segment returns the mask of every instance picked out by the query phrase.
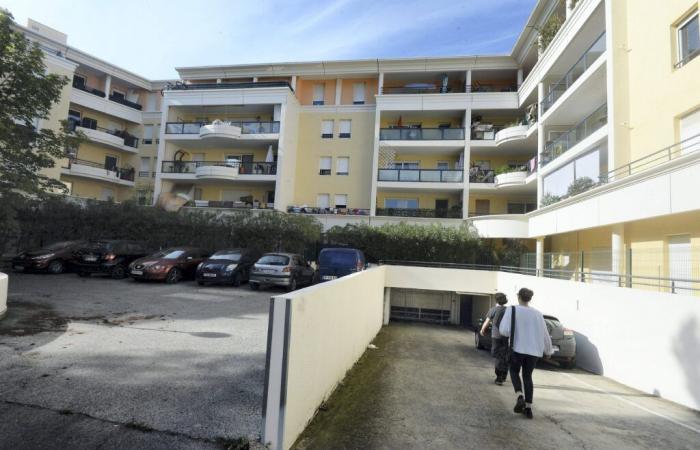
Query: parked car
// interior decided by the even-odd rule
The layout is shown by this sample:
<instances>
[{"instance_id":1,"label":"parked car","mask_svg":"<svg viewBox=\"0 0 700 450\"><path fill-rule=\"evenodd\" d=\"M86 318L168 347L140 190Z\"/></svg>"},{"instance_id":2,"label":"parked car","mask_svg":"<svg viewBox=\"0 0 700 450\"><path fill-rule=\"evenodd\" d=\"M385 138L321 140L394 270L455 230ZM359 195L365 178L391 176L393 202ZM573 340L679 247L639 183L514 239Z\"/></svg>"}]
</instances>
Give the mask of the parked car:
<instances>
[{"instance_id":1,"label":"parked car","mask_svg":"<svg viewBox=\"0 0 700 450\"><path fill-rule=\"evenodd\" d=\"M127 240L101 240L89 243L75 252L71 262L79 276L85 277L95 273L107 274L116 279L121 279L128 276L127 269L129 264L133 261L149 253L147 248L142 242Z\"/></svg>"},{"instance_id":2,"label":"parked car","mask_svg":"<svg viewBox=\"0 0 700 450\"><path fill-rule=\"evenodd\" d=\"M366 267L366 262L364 254L361 250L350 248L325 248L321 250L318 258L319 264L319 277L320 281L329 281L347 275L364 270Z\"/></svg>"},{"instance_id":3,"label":"parked car","mask_svg":"<svg viewBox=\"0 0 700 450\"><path fill-rule=\"evenodd\" d=\"M218 251L202 262L197 266L196 273L196 280L199 285L209 284L230 284L234 286L240 286L241 283L249 280L251 270L255 262L259 259L260 255L258 251L247 249L229 249Z\"/></svg>"},{"instance_id":4,"label":"parked car","mask_svg":"<svg viewBox=\"0 0 700 450\"><path fill-rule=\"evenodd\" d=\"M267 286L272 285L285 287L288 291L292 291L303 285L310 285L314 283L316 278L316 272L300 255L285 253L267 253L260 258L254 265L250 275L249 285L251 289L256 290L263 286Z\"/></svg>"},{"instance_id":5,"label":"parked car","mask_svg":"<svg viewBox=\"0 0 700 450\"><path fill-rule=\"evenodd\" d=\"M560 321L554 316L544 315L545 322L552 341L554 352L551 359L559 363L561 367L569 369L575 367L576 353L576 348L575 335L573 331L564 327ZM488 326L484 336L479 335L479 331L485 320L485 317L479 320L477 329L475 331L475 344L478 349L491 349L491 324Z\"/></svg>"},{"instance_id":6,"label":"parked car","mask_svg":"<svg viewBox=\"0 0 700 450\"><path fill-rule=\"evenodd\" d=\"M210 252L200 248L186 247L173 247L138 259L132 262L129 267L129 274L136 280L149 280L164 281L167 283L176 283L186 278L194 278L197 266L206 258L210 256Z\"/></svg>"},{"instance_id":7,"label":"parked car","mask_svg":"<svg viewBox=\"0 0 700 450\"><path fill-rule=\"evenodd\" d=\"M23 252L14 257L11 262L13 270L19 272L28 272L32 271L43 272L47 272L53 274L59 274L68 270L70 266L70 262L73 257L73 253L80 248L86 245L87 241L59 241L41 248L33 249Z\"/></svg>"}]
</instances>

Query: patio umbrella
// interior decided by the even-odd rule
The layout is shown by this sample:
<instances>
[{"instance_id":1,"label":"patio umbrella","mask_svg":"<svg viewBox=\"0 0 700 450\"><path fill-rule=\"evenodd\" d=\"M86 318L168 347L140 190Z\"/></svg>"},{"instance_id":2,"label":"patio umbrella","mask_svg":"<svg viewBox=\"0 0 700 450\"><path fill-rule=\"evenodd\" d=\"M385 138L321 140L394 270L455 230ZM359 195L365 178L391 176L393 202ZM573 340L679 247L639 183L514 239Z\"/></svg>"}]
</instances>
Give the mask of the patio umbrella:
<instances>
[{"instance_id":1,"label":"patio umbrella","mask_svg":"<svg viewBox=\"0 0 700 450\"><path fill-rule=\"evenodd\" d=\"M265 162L272 163L270 162L274 162L274 157L273 152L272 145L269 145L267 154L265 160Z\"/></svg>"}]
</instances>

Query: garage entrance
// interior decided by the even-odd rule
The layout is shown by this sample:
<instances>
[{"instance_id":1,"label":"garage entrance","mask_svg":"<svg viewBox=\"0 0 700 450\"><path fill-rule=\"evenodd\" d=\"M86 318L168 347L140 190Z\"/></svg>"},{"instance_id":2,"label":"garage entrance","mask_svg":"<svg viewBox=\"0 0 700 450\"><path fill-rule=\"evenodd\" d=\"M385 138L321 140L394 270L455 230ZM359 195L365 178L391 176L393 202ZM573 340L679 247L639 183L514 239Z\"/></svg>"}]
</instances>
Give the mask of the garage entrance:
<instances>
[{"instance_id":1,"label":"garage entrance","mask_svg":"<svg viewBox=\"0 0 700 450\"><path fill-rule=\"evenodd\" d=\"M437 291L412 289L392 288L390 292L390 320L410 321L439 324L451 324L471 328L476 327L479 319L485 315L491 304L491 295L484 295L466 294L449 291Z\"/></svg>"}]
</instances>

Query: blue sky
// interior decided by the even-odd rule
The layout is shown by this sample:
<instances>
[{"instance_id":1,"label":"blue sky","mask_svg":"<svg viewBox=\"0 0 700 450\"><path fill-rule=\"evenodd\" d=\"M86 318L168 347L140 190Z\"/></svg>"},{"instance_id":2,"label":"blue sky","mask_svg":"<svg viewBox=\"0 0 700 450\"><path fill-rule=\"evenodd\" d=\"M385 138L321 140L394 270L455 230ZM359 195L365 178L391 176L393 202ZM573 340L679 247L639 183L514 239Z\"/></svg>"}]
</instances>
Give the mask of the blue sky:
<instances>
[{"instance_id":1,"label":"blue sky","mask_svg":"<svg viewBox=\"0 0 700 450\"><path fill-rule=\"evenodd\" d=\"M0 5L9 9L19 23L24 25L29 17L68 34L68 44L150 79L176 78L174 67L206 65L341 59L509 53L536 0L470 0L434 2L407 0L341 0L324 2L305 0L276 1L254 0L161 1L157 0L0 0Z\"/></svg>"}]
</instances>

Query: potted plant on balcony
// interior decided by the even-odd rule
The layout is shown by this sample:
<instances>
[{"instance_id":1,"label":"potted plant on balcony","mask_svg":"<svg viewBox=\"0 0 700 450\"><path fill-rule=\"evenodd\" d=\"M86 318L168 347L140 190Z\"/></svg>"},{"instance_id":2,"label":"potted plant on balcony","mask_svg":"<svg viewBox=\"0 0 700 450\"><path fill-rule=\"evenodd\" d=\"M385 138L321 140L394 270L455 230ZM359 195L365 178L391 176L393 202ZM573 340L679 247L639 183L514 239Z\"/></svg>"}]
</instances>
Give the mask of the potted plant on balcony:
<instances>
[{"instance_id":1,"label":"potted plant on balcony","mask_svg":"<svg viewBox=\"0 0 700 450\"><path fill-rule=\"evenodd\" d=\"M592 188L596 185L595 181L589 177L580 177L573 181L568 188L567 192L567 196L571 197L587 191Z\"/></svg>"},{"instance_id":2,"label":"potted plant on balcony","mask_svg":"<svg viewBox=\"0 0 700 450\"><path fill-rule=\"evenodd\" d=\"M545 193L542 198L540 203L542 207L543 207L559 202L562 198L559 196L555 195L551 193Z\"/></svg>"}]
</instances>

